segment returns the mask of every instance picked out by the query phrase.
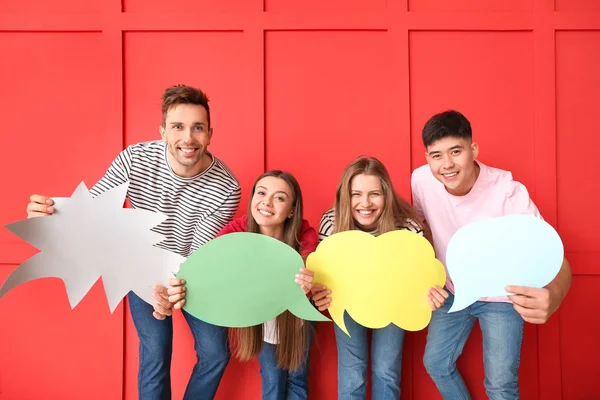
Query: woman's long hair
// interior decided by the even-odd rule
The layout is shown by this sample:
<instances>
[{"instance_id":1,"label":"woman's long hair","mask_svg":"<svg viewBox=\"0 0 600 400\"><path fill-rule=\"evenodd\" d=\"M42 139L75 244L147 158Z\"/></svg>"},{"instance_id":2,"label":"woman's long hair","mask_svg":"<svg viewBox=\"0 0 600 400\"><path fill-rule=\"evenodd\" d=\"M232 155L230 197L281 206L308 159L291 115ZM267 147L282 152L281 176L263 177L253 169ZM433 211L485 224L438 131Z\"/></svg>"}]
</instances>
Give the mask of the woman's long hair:
<instances>
[{"instance_id":1,"label":"woman's long hair","mask_svg":"<svg viewBox=\"0 0 600 400\"><path fill-rule=\"evenodd\" d=\"M353 161L344 171L337 188L334 210L334 232L340 232L357 229L357 226L352 214L351 195L351 182L354 177L361 174L375 176L379 178L383 190L384 206L377 223L377 232L381 234L397 229L402 226L413 224L415 228L421 229L427 239L431 240L431 234L428 226L425 222L420 220L414 208L396 192L388 172L384 165L377 158L361 156Z\"/></svg>"},{"instance_id":2,"label":"woman's long hair","mask_svg":"<svg viewBox=\"0 0 600 400\"><path fill-rule=\"evenodd\" d=\"M310 324L301 320L287 310L275 318L279 343L276 347L276 355L278 362L278 367L292 371L300 367L308 350ZM302 250L299 236L303 221L303 209L302 194L297 180L289 173L277 170L272 170L261 175L254 184L252 189L251 198L255 195L256 185L260 180L266 177L274 177L284 180L292 190L293 206L293 213L291 218L287 218L284 224L283 242L299 252ZM242 361L247 361L259 354L263 345L263 324L255 326L233 329L233 347L235 356ZM248 208L247 231L260 234L259 226L252 215L252 201L250 200Z\"/></svg>"}]
</instances>

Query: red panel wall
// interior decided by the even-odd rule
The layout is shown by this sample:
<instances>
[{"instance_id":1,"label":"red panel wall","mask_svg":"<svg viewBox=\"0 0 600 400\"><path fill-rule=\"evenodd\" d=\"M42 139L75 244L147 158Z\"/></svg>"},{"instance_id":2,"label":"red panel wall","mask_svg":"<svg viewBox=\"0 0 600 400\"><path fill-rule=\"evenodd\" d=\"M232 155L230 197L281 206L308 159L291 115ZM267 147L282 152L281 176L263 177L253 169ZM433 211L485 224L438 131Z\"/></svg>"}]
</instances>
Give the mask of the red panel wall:
<instances>
[{"instance_id":1,"label":"red panel wall","mask_svg":"<svg viewBox=\"0 0 600 400\"><path fill-rule=\"evenodd\" d=\"M322 212L333 204L335 186L345 164L360 154L377 156L387 165L400 192L408 197L410 171L424 162L419 130L430 115L448 108L462 109L471 120L484 163L512 170L516 178L526 184L546 219L560 230L575 273L573 287L560 312L543 326L526 325L520 375L523 399L600 399L596 382L600 369L595 361L600 354L595 289L600 282L597 203L600 162L594 153L598 138L595 119L600 67L600 3L594 0L461 1L429 0L346 1L334 0L211 0L141 1L4 0L0 5L0 107L5 133L0 151L1 225L21 219L30 193L68 196L82 179L91 187L120 149L131 143L158 138L161 92L170 84L185 83L204 88L212 98L213 152L230 166L243 184L242 213L253 181L265 169L278 168L292 171L298 178L305 194L307 218L316 226ZM99 282L75 310L70 310L62 282L50 279L25 284L0 299L0 400L47 399L137 399L137 336L126 307L121 306L111 316ZM330 399L336 396L336 353L332 324L319 324L311 364L311 399ZM402 399L440 399L421 362L426 332L408 333L404 350ZM253 399L261 395L257 363L230 363L218 393L218 399ZM181 398L194 361L193 342L185 321L176 314L173 371L173 399ZM481 334L476 327L458 364L475 399L484 399ZM0 228L0 281L36 250Z\"/></svg>"},{"instance_id":2,"label":"red panel wall","mask_svg":"<svg viewBox=\"0 0 600 400\"><path fill-rule=\"evenodd\" d=\"M457 0L451 1L429 0L409 0L409 10L412 11L506 11L531 10L533 6L533 0L489 0L484 2L476 0Z\"/></svg>"},{"instance_id":3,"label":"red panel wall","mask_svg":"<svg viewBox=\"0 0 600 400\"><path fill-rule=\"evenodd\" d=\"M586 316L598 315L599 307L592 294L600 282L600 237L596 228L600 222L600 217L597 212L599 188L596 178L600 173L600 163L593 151L600 142L598 134L596 113L597 95L600 90L600 77L598 73L600 66L600 31L558 31L556 36L557 118L558 172L557 176L558 198L558 227L564 238L567 255L572 261L576 275L574 279L572 292L565 302L561 317L561 338L560 355L563 366L562 375L564 399L595 398L599 393L597 380L600 375L600 366L588 355L600 355L600 344L597 334L600 330L600 321ZM589 356L581 357L582 352Z\"/></svg>"},{"instance_id":4,"label":"red panel wall","mask_svg":"<svg viewBox=\"0 0 600 400\"><path fill-rule=\"evenodd\" d=\"M26 217L24 205L33 191L53 196L70 195L81 180L90 186L103 175L106 164L121 147L120 133L107 134L105 116L111 109L106 107L111 98L103 83L103 63L98 63L97 54L103 51L103 38L101 33L0 32L0 70L1 104L4 133L0 150L2 201L0 221L1 226ZM3 315L0 327L0 399L25 400L47 398L82 398L97 399L118 398L122 392L123 348L123 311L121 307L111 316L100 282L72 312L61 280L51 278L20 285L0 300L0 309ZM3 228L0 232L0 280L4 281L10 272L22 261L37 251Z\"/></svg>"}]
</instances>

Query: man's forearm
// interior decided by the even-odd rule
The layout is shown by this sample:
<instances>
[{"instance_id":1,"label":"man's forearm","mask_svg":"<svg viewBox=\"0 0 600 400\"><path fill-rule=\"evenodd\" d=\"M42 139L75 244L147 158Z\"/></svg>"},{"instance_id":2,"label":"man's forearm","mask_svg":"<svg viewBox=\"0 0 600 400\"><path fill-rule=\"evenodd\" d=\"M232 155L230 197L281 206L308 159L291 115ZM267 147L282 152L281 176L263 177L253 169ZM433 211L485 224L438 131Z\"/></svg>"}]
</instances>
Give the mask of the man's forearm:
<instances>
[{"instance_id":1,"label":"man's forearm","mask_svg":"<svg viewBox=\"0 0 600 400\"><path fill-rule=\"evenodd\" d=\"M552 302L555 303L557 308L563 300L567 293L570 287L572 278L572 274L569 262L564 258L563 262L560 270L556 277L546 287L551 293L553 297Z\"/></svg>"}]
</instances>

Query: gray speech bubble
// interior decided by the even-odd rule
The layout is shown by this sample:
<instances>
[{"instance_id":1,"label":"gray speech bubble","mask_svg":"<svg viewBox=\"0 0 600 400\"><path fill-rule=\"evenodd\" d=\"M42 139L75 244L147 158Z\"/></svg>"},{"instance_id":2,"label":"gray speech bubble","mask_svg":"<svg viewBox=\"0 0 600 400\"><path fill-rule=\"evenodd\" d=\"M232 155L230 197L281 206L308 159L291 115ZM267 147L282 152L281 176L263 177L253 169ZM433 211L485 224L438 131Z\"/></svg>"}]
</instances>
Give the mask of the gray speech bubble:
<instances>
[{"instance_id":1,"label":"gray speech bubble","mask_svg":"<svg viewBox=\"0 0 600 400\"><path fill-rule=\"evenodd\" d=\"M28 219L7 225L8 229L41 251L25 261L12 272L0 288L0 298L17 285L37 278L57 277L64 281L70 305L73 309L82 299L98 279L102 278L105 293L112 313L126 294L131 291L150 304L157 302L152 298L153 288L156 284L167 286L168 279L174 276L179 264L185 261L184 257L153 245L164 240L164 236L149 230L167 219L165 215L145 210L122 208L127 193L128 183L122 184L93 199L83 181L69 198L55 198L55 212L52 216Z\"/></svg>"}]
</instances>

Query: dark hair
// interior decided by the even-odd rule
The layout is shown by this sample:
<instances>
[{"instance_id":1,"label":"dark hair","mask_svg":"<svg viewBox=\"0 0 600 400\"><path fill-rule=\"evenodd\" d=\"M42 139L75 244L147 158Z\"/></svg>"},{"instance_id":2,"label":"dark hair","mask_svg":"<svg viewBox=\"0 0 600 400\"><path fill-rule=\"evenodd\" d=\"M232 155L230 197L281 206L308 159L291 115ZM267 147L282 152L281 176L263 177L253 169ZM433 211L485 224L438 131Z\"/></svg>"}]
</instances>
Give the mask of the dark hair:
<instances>
[{"instance_id":1,"label":"dark hair","mask_svg":"<svg viewBox=\"0 0 600 400\"><path fill-rule=\"evenodd\" d=\"M185 85L176 85L166 89L162 97L162 122L164 127L166 120L167 112L172 108L180 104L188 104L199 105L205 108L207 113L207 122L210 129L210 117L209 100L206 94L201 90Z\"/></svg>"},{"instance_id":2,"label":"dark hair","mask_svg":"<svg viewBox=\"0 0 600 400\"><path fill-rule=\"evenodd\" d=\"M437 141L446 137L453 137L462 138L471 141L472 139L472 132L470 122L460 112L453 110L449 110L438 114L437 114L430 118L425 125L422 131L422 138L424 146L427 147Z\"/></svg>"},{"instance_id":3,"label":"dark hair","mask_svg":"<svg viewBox=\"0 0 600 400\"><path fill-rule=\"evenodd\" d=\"M276 345L275 353L278 362L277 367L292 371L298 369L301 365L309 349L309 335L311 326L307 321L303 321L287 310L275 318L280 343ZM255 192L257 183L265 177L274 177L284 180L292 190L293 204L293 213L291 218L286 219L284 226L284 235L283 242L298 251L302 251L299 235L303 222L303 209L302 194L298 182L291 174L278 170L271 170L263 174L255 181L251 193L251 199ZM263 345L263 324L255 326L233 329L233 334L230 340L235 356L242 361L247 361L256 356L261 352ZM259 226L254 219L251 212L252 202L250 199L248 210L247 231L260 234Z\"/></svg>"}]
</instances>

